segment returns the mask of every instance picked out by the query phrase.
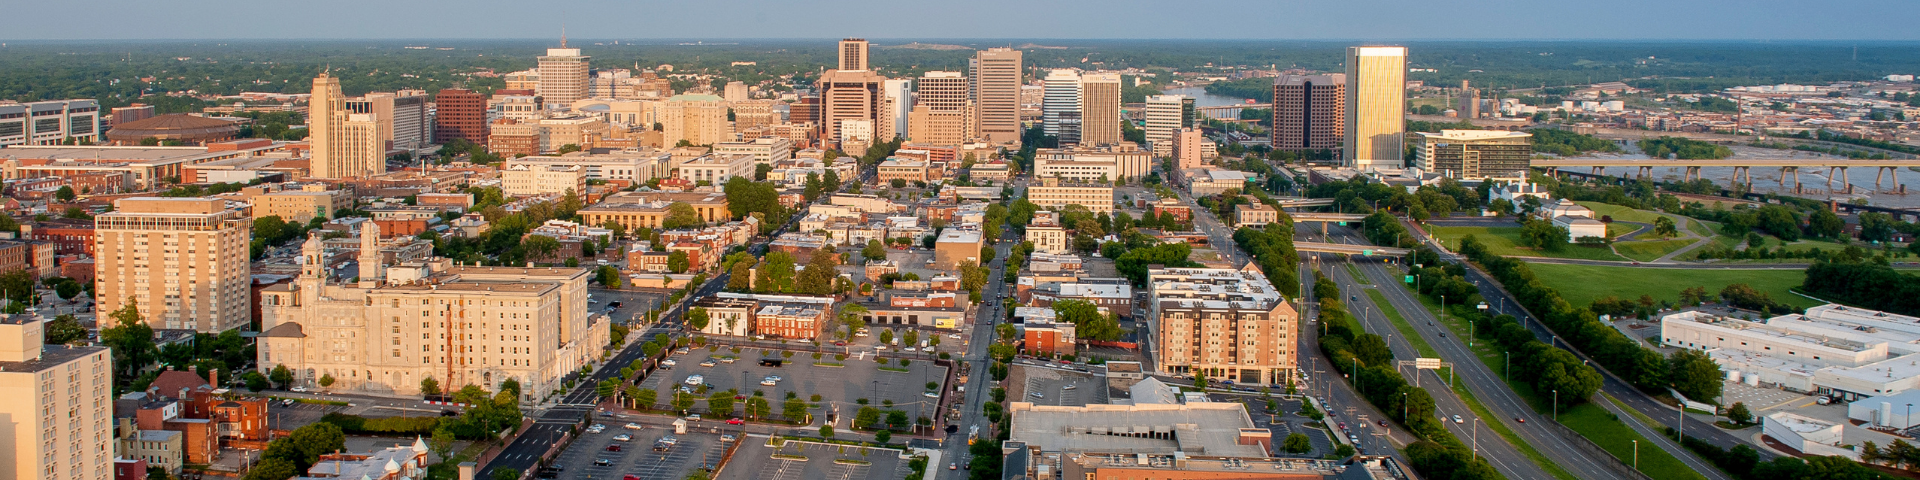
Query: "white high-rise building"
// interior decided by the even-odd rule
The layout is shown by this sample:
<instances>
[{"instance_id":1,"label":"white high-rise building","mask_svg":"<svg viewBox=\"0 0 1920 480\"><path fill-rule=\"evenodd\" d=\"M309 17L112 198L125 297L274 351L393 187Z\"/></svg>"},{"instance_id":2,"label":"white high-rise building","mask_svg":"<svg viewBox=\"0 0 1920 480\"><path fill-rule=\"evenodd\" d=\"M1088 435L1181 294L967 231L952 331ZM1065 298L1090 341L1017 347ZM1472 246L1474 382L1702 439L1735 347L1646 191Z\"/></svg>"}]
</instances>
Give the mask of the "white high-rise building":
<instances>
[{"instance_id":1,"label":"white high-rise building","mask_svg":"<svg viewBox=\"0 0 1920 480\"><path fill-rule=\"evenodd\" d=\"M1347 166L1363 169L1371 167L1386 168L1401 168L1404 164L1405 78L1407 49L1403 47L1375 46L1358 46L1348 48L1346 59L1347 95L1343 162Z\"/></svg>"},{"instance_id":2,"label":"white high-rise building","mask_svg":"<svg viewBox=\"0 0 1920 480\"><path fill-rule=\"evenodd\" d=\"M386 173L385 153L387 143L381 138L379 116L375 113L356 113L349 109L338 80L327 73L323 73L313 80L308 115L311 148L310 173L312 177L325 178L364 177Z\"/></svg>"},{"instance_id":3,"label":"white high-rise building","mask_svg":"<svg viewBox=\"0 0 1920 480\"><path fill-rule=\"evenodd\" d=\"M750 99L750 92L748 86L739 81L731 81L724 86L722 97L726 102L742 102Z\"/></svg>"},{"instance_id":4,"label":"white high-rise building","mask_svg":"<svg viewBox=\"0 0 1920 480\"><path fill-rule=\"evenodd\" d=\"M908 132L908 125L909 113L916 102L912 79L889 79L883 81L882 92L888 102L881 113L887 118L875 119L878 121L893 124L893 132L904 136L904 132Z\"/></svg>"},{"instance_id":5,"label":"white high-rise building","mask_svg":"<svg viewBox=\"0 0 1920 480\"><path fill-rule=\"evenodd\" d=\"M1066 69L1058 69L1050 72L1043 81L1044 89L1042 104L1042 116L1043 130L1047 135L1056 137L1060 145L1079 144L1081 117L1081 79L1077 71Z\"/></svg>"},{"instance_id":6,"label":"white high-rise building","mask_svg":"<svg viewBox=\"0 0 1920 480\"><path fill-rule=\"evenodd\" d=\"M1145 104L1145 139L1152 145L1156 155L1162 155L1161 150L1170 148L1170 141L1177 131L1191 126L1190 109L1194 99L1183 95L1154 95L1147 98Z\"/></svg>"},{"instance_id":7,"label":"white high-rise building","mask_svg":"<svg viewBox=\"0 0 1920 480\"><path fill-rule=\"evenodd\" d=\"M536 94L542 97L547 105L565 105L570 106L576 101L587 98L589 91L589 57L582 55L580 49L568 48L566 40L563 35L560 48L548 49L545 55L538 58L538 67L539 78Z\"/></svg>"}]
</instances>

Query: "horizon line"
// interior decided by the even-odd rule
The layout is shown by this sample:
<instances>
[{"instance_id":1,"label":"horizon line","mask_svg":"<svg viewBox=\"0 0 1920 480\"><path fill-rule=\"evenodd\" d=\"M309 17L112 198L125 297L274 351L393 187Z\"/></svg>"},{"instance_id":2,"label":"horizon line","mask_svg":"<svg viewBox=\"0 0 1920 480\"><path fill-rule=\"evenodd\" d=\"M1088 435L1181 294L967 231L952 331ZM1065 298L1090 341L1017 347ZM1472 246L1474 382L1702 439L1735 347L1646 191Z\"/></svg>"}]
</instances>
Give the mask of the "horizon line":
<instances>
[{"instance_id":1,"label":"horizon line","mask_svg":"<svg viewBox=\"0 0 1920 480\"><path fill-rule=\"evenodd\" d=\"M1259 42L1338 42L1356 43L1424 42L1500 43L1505 42L1599 42L1686 43L1693 42L1716 43L1878 43L1912 44L1920 43L1920 39L1869 39L1813 38L1778 39L1718 37L1689 38L1677 37L1651 38L1443 38L1439 37L1409 38L1202 38L1036 37L896 37L862 37L870 40L905 41L909 43L925 43L931 41L1003 42L1008 41L1104 41ZM0 38L0 42L60 43L67 42L180 42L235 41L265 42L286 41L493 41L504 42L554 40L558 37L317 37L289 37L285 38L253 37L207 38L97 38L63 39L29 38L12 39ZM569 38L569 42L594 41L657 41L689 42L723 41L732 42L818 41L833 42L842 39L837 37L640 37Z\"/></svg>"}]
</instances>

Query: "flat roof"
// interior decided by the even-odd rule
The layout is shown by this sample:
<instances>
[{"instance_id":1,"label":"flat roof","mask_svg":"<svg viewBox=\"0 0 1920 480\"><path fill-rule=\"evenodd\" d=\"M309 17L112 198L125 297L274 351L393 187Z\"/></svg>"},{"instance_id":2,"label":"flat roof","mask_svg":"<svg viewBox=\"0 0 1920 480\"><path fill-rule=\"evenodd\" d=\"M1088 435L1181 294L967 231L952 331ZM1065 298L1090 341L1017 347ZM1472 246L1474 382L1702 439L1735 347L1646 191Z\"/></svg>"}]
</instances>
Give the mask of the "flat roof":
<instances>
[{"instance_id":1,"label":"flat roof","mask_svg":"<svg viewBox=\"0 0 1920 480\"><path fill-rule=\"evenodd\" d=\"M1044 451L1088 452L1092 451L1135 454L1184 452L1190 455L1207 455L1245 457L1267 457L1265 446L1239 444L1241 430L1255 427L1243 405L1236 402L1205 403L1182 405L1147 404L1130 405L1044 406L1025 402L1013 402L1007 407L1012 416L1010 439L1040 447Z\"/></svg>"}]
</instances>

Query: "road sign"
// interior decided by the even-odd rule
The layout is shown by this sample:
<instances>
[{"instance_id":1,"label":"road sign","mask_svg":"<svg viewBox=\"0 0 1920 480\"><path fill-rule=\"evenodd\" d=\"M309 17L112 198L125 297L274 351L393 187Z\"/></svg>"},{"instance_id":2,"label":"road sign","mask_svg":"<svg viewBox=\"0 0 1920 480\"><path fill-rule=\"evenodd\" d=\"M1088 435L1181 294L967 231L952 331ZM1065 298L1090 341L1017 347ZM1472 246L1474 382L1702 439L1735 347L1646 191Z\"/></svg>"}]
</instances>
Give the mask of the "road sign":
<instances>
[{"instance_id":1,"label":"road sign","mask_svg":"<svg viewBox=\"0 0 1920 480\"><path fill-rule=\"evenodd\" d=\"M1336 223L1340 226L1347 226L1347 222L1344 221L1340 221Z\"/></svg>"},{"instance_id":2,"label":"road sign","mask_svg":"<svg viewBox=\"0 0 1920 480\"><path fill-rule=\"evenodd\" d=\"M1370 256L1373 254L1373 250L1369 249L1363 249L1362 253L1364 257L1365 256Z\"/></svg>"},{"instance_id":3,"label":"road sign","mask_svg":"<svg viewBox=\"0 0 1920 480\"><path fill-rule=\"evenodd\" d=\"M1418 369L1437 369L1442 368L1442 360L1438 358L1429 358L1424 357L1415 359L1415 367Z\"/></svg>"},{"instance_id":4,"label":"road sign","mask_svg":"<svg viewBox=\"0 0 1920 480\"><path fill-rule=\"evenodd\" d=\"M1415 279L1413 275L1405 275L1403 282L1410 284L1414 283Z\"/></svg>"}]
</instances>

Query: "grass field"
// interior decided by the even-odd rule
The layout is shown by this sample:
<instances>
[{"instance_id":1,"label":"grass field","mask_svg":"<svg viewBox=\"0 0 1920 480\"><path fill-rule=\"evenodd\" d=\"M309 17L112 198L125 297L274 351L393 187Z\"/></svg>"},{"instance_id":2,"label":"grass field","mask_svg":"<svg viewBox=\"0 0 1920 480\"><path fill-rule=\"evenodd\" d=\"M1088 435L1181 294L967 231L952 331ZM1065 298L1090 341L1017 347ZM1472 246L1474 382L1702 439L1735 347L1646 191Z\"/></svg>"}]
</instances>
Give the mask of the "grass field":
<instances>
[{"instance_id":1,"label":"grass field","mask_svg":"<svg viewBox=\"0 0 1920 480\"><path fill-rule=\"evenodd\" d=\"M1581 201L1575 203L1593 210L1597 219L1601 216L1611 216L1612 220L1653 224L1660 215L1651 211L1638 210L1616 205L1597 202Z\"/></svg>"},{"instance_id":2,"label":"grass field","mask_svg":"<svg viewBox=\"0 0 1920 480\"><path fill-rule=\"evenodd\" d=\"M1451 248L1457 248L1461 239L1468 235L1472 235L1488 246L1493 253L1504 256L1523 256L1595 260L1626 261L1626 259L1605 248L1584 247L1576 245L1567 245L1557 252L1549 252L1521 246L1520 227L1432 227L1431 231Z\"/></svg>"},{"instance_id":3,"label":"grass field","mask_svg":"<svg viewBox=\"0 0 1920 480\"><path fill-rule=\"evenodd\" d=\"M1692 244L1697 240L1691 239L1675 239L1671 240L1658 240L1623 242L1615 243L1614 248L1619 254L1637 261L1650 262L1674 251Z\"/></svg>"},{"instance_id":4,"label":"grass field","mask_svg":"<svg viewBox=\"0 0 1920 480\"><path fill-rule=\"evenodd\" d=\"M1678 301L1680 290L1691 287L1705 287L1711 295L1731 284L1744 283L1770 295L1775 301L1803 308L1820 305L1824 303L1794 294L1787 289L1804 283L1804 271L1797 270L1661 269L1532 263L1530 267L1541 282L1559 292L1566 301L1575 306L1585 306L1595 300L1609 295L1630 300L1649 295L1658 300Z\"/></svg>"}]
</instances>

